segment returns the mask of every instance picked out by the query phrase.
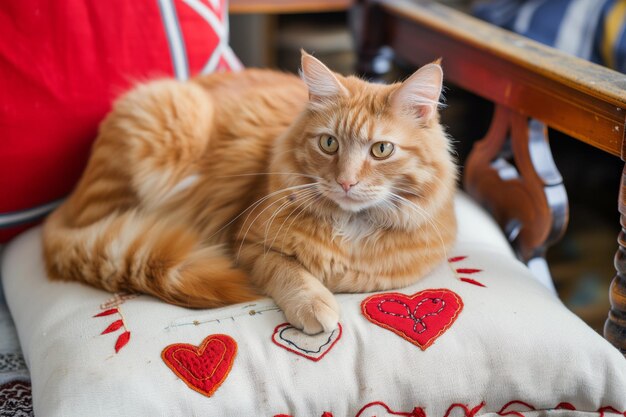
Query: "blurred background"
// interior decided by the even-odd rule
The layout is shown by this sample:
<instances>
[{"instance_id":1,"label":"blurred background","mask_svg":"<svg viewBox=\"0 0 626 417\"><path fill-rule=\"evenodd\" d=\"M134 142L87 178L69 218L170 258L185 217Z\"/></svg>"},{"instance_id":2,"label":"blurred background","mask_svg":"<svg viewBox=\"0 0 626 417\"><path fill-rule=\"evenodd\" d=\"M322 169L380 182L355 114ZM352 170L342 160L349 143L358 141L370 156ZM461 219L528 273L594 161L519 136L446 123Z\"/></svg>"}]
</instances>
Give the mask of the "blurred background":
<instances>
[{"instance_id":1,"label":"blurred background","mask_svg":"<svg viewBox=\"0 0 626 417\"><path fill-rule=\"evenodd\" d=\"M620 229L617 202L622 165L621 161L572 139L558 132L550 132L550 138L556 164L563 175L570 202L570 225L564 238L547 252L547 259L559 295L566 305L601 334L609 305L608 298L609 284L614 274L613 257L617 246L616 239ZM289 9L250 14L238 8L236 0L231 0L231 45L245 66L276 68L293 72L298 71L300 47L313 53L336 71L345 74L353 73L356 60L350 28L350 15L346 10L349 0L312 2L310 7L295 11ZM607 27L603 24L608 18L619 21L616 45L623 41L625 51L624 28L625 0L591 0L587 1L555 0L495 0L491 1L439 0L441 2L552 46L560 47L570 33L580 39L580 44L562 46L566 51L602 64L619 68L626 60L612 60L601 53L606 50ZM442 114L443 122L456 142L461 166L474 141L483 137L490 123L492 105L447 83L447 105ZM398 68L394 75L401 78L411 70ZM579 164L584 155L584 165Z\"/></svg>"}]
</instances>

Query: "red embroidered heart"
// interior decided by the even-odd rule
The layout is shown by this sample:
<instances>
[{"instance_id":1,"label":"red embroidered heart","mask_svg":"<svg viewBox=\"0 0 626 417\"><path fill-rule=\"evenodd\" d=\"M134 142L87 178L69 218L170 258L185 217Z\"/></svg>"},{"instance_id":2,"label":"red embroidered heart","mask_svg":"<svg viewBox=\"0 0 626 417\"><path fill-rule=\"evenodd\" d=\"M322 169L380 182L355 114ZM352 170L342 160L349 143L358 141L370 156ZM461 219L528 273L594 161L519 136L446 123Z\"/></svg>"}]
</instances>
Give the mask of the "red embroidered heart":
<instances>
[{"instance_id":1,"label":"red embroidered heart","mask_svg":"<svg viewBox=\"0 0 626 417\"><path fill-rule=\"evenodd\" d=\"M463 307L463 302L457 294L447 289L431 289L422 291L410 296L398 293L387 293L374 295L364 300L361 305L363 314L372 322L397 334L412 343L425 350L454 323Z\"/></svg>"},{"instance_id":2,"label":"red embroidered heart","mask_svg":"<svg viewBox=\"0 0 626 417\"><path fill-rule=\"evenodd\" d=\"M229 336L221 334L207 336L199 347L183 343L169 345L162 352L162 358L166 365L192 389L209 397L215 392L224 381L231 370L237 351L237 345L234 339Z\"/></svg>"}]
</instances>

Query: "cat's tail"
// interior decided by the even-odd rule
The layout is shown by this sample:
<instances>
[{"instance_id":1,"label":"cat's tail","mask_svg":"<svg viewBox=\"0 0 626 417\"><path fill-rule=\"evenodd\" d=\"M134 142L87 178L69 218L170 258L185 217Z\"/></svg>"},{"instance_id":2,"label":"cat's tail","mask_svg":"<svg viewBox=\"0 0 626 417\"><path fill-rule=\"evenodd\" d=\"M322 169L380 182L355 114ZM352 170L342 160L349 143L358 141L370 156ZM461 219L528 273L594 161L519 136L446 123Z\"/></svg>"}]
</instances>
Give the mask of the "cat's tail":
<instances>
[{"instance_id":1,"label":"cat's tail","mask_svg":"<svg viewBox=\"0 0 626 417\"><path fill-rule=\"evenodd\" d=\"M180 306L195 308L208 308L249 301L261 297L252 288L244 271L234 268L230 259L220 246L202 246L198 235L184 226L170 223L133 211L108 216L86 227L71 227L65 217L63 207L50 215L44 226L44 253L49 276L53 279L85 282L112 292L137 292L146 293Z\"/></svg>"}]
</instances>

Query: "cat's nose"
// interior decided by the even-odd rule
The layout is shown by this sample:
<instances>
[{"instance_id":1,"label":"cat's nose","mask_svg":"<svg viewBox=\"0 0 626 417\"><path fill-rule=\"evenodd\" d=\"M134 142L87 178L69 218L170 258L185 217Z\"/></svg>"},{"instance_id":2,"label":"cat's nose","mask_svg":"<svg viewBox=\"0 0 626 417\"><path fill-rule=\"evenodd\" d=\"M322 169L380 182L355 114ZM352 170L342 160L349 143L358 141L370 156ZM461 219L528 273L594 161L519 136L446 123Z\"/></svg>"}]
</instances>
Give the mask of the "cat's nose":
<instances>
[{"instance_id":1,"label":"cat's nose","mask_svg":"<svg viewBox=\"0 0 626 417\"><path fill-rule=\"evenodd\" d=\"M357 182L359 181L338 179L337 182L342 187L345 192L348 192L351 188L357 184L359 183Z\"/></svg>"}]
</instances>

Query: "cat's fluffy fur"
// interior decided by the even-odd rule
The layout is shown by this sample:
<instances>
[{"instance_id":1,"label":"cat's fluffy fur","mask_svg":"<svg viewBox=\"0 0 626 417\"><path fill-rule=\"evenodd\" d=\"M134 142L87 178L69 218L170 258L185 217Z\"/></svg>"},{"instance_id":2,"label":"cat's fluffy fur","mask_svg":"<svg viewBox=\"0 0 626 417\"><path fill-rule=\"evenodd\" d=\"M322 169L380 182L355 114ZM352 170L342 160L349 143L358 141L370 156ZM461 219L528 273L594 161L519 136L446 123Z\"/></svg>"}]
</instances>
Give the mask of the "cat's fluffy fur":
<instances>
[{"instance_id":1,"label":"cat's fluffy fur","mask_svg":"<svg viewBox=\"0 0 626 417\"><path fill-rule=\"evenodd\" d=\"M443 260L455 237L456 227L453 206L456 172L437 113L442 77L438 63L428 64L403 83L388 85L369 84L357 78L337 75L312 56L303 53L302 78L263 69L215 74L185 82L162 80L140 85L119 99L102 125L87 168L74 193L47 220L44 229L44 250L49 275L54 279L82 281L109 291L145 292L175 304L191 307L212 307L254 299L259 291L271 296L283 310L290 322L310 334L335 328L340 312L332 292L365 292L406 286L422 277ZM388 159L378 160L372 154L371 145L380 141L394 143L395 149ZM320 149L320 138L335 137L339 148L331 155Z\"/></svg>"}]
</instances>

